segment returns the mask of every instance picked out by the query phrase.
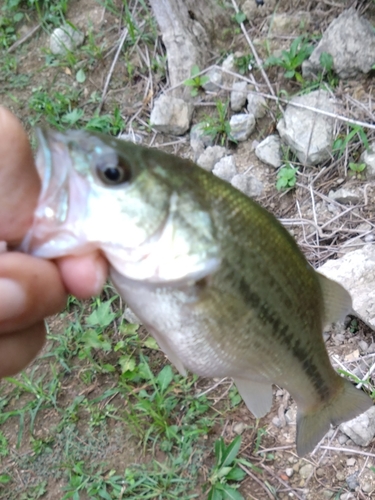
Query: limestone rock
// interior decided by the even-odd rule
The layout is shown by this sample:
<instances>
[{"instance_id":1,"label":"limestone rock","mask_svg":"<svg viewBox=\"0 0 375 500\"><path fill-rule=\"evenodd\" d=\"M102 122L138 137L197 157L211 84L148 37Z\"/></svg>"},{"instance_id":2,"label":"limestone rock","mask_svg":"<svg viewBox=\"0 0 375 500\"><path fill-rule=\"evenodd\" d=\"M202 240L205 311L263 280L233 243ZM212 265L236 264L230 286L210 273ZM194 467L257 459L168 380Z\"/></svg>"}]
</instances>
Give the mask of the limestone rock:
<instances>
[{"instance_id":1,"label":"limestone rock","mask_svg":"<svg viewBox=\"0 0 375 500\"><path fill-rule=\"evenodd\" d=\"M231 135L234 140L241 142L247 140L251 134L255 127L255 119L254 115L250 114L239 114L231 116L230 123Z\"/></svg>"},{"instance_id":2,"label":"limestone rock","mask_svg":"<svg viewBox=\"0 0 375 500\"><path fill-rule=\"evenodd\" d=\"M189 128L193 110L192 106L179 98L163 94L155 102L154 107L151 113L150 120L151 126L157 130L166 134L179 135L183 135Z\"/></svg>"},{"instance_id":3,"label":"limestone rock","mask_svg":"<svg viewBox=\"0 0 375 500\"><path fill-rule=\"evenodd\" d=\"M329 260L317 270L324 275L342 284L351 294L353 301L353 309L358 316L368 325L372 328L375 328L375 245L369 244L361 248L353 251L336 260Z\"/></svg>"},{"instance_id":4,"label":"limestone rock","mask_svg":"<svg viewBox=\"0 0 375 500\"><path fill-rule=\"evenodd\" d=\"M359 15L356 9L352 8L345 11L330 24L319 43L308 60L304 62L302 66L303 76L308 77L312 74L321 72L320 57L323 52L329 53L332 57L333 61L333 70L338 74L340 78L352 78L361 73L368 73L372 68L375 62L375 32L373 27L369 21Z\"/></svg>"},{"instance_id":5,"label":"limestone rock","mask_svg":"<svg viewBox=\"0 0 375 500\"><path fill-rule=\"evenodd\" d=\"M297 107L292 104L294 104L306 106L330 112L335 112L334 105L331 100L328 92L320 90L312 92L306 95L298 96L292 98L285 111L284 116L278 123L277 128L282 139L294 152L297 156L300 162L307 165L315 165L329 159L332 146L333 136L334 120L327 116L301 107Z\"/></svg>"},{"instance_id":6,"label":"limestone rock","mask_svg":"<svg viewBox=\"0 0 375 500\"><path fill-rule=\"evenodd\" d=\"M56 28L52 33L50 39L50 48L51 52L55 55L60 55L64 56L68 53L73 51L83 43L84 39L84 33L76 29L70 25L65 25L62 27Z\"/></svg>"},{"instance_id":7,"label":"limestone rock","mask_svg":"<svg viewBox=\"0 0 375 500\"><path fill-rule=\"evenodd\" d=\"M279 137L276 135L271 135L266 138L256 147L255 152L256 156L263 162L275 168L277 168L281 166L283 162L282 157L281 143Z\"/></svg>"}]
</instances>

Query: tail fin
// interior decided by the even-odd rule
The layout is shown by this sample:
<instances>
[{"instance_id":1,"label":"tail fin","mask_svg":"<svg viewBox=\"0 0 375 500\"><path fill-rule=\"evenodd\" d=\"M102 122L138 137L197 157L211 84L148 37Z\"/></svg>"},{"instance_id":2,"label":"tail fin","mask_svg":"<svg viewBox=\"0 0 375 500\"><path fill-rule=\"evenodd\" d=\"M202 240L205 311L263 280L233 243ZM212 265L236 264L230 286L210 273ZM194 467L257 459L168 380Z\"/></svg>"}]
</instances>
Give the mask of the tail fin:
<instances>
[{"instance_id":1,"label":"tail fin","mask_svg":"<svg viewBox=\"0 0 375 500\"><path fill-rule=\"evenodd\" d=\"M339 395L327 403L323 408L321 407L314 411L303 414L298 411L297 418L297 433L296 442L298 455L303 456L312 451L314 448L329 430L330 424L337 425L343 422L353 419L367 410L373 405L373 401L362 391L357 389L348 380L342 379L344 383L343 388Z\"/></svg>"}]
</instances>

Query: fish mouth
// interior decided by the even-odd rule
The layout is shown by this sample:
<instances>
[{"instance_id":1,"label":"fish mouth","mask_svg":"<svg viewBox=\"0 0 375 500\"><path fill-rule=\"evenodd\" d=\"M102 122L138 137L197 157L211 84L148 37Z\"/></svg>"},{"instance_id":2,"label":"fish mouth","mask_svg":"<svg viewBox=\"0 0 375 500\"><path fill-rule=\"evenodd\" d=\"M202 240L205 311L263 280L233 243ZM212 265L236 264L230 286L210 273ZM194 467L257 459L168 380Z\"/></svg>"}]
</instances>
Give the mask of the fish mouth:
<instances>
[{"instance_id":1,"label":"fish mouth","mask_svg":"<svg viewBox=\"0 0 375 500\"><path fill-rule=\"evenodd\" d=\"M36 255L35 249L56 233L67 218L69 210L69 199L70 195L69 180L69 173L72 167L72 164L66 139L63 134L58 132L40 128L36 128L36 135L39 144L35 160L38 173L41 180L41 189L36 210L35 211L32 226L24 238L20 246L20 250L27 253L32 253Z\"/></svg>"}]
</instances>

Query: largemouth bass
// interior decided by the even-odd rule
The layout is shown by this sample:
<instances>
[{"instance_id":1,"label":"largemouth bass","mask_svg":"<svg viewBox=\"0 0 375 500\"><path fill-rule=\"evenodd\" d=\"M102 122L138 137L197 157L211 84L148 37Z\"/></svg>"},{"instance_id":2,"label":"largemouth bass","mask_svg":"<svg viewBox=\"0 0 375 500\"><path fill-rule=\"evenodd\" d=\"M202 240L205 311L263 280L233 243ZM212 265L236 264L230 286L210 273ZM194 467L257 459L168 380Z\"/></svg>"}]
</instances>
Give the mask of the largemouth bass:
<instances>
[{"instance_id":1,"label":"largemouth bass","mask_svg":"<svg viewBox=\"0 0 375 500\"><path fill-rule=\"evenodd\" d=\"M40 146L36 161L42 180L42 189L33 224L23 243L23 249L36 256L49 259L99 248L111 264L111 279L122 297L138 316L180 373L185 374L187 369L206 377L232 377L244 401L252 413L259 418L269 411L272 403L272 383L288 390L298 405L296 445L299 456L310 452L333 424L337 425L362 413L372 405L372 399L335 372L331 365L322 336L323 326L338 319L351 309L351 298L343 287L316 272L308 263L294 240L274 216L233 187L187 160L99 134L77 131L62 133L44 130L38 133Z\"/></svg>"}]
</instances>

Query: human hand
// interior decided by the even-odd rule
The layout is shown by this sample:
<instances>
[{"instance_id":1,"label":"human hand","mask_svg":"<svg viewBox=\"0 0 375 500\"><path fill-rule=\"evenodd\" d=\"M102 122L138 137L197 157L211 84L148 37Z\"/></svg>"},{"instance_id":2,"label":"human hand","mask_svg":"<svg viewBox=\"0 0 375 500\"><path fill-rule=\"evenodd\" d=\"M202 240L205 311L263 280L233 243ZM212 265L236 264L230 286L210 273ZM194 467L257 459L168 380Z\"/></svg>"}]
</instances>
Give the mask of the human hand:
<instances>
[{"instance_id":1,"label":"human hand","mask_svg":"<svg viewBox=\"0 0 375 500\"><path fill-rule=\"evenodd\" d=\"M103 256L98 252L76 257L64 257L54 262L40 259L16 252L0 253L0 377L8 376L22 370L37 354L44 344L45 338L44 318L61 310L65 307L67 292L79 298L86 298L99 293L103 286L108 272L108 266ZM35 167L28 139L21 124L10 111L0 107L0 242L5 240L10 248L18 245L31 225L40 190L40 182Z\"/></svg>"}]
</instances>

